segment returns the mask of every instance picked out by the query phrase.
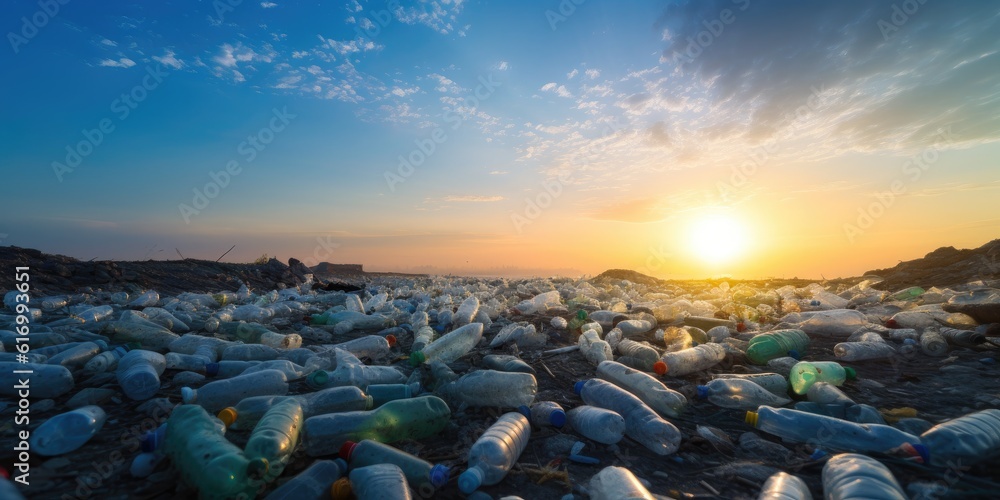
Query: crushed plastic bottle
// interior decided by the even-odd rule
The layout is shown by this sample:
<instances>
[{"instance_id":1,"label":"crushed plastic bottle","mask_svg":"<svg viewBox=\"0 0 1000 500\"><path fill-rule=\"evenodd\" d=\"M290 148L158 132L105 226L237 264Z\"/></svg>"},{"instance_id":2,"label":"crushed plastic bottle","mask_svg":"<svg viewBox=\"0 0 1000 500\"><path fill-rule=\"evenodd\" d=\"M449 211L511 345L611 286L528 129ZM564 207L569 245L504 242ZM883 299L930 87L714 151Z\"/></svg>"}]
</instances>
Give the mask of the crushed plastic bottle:
<instances>
[{"instance_id":1,"label":"crushed plastic bottle","mask_svg":"<svg viewBox=\"0 0 1000 500\"><path fill-rule=\"evenodd\" d=\"M654 370L657 374L677 377L708 369L716 365L726 357L726 350L720 344L702 344L697 346L674 352L668 352L663 354L660 360L655 363Z\"/></svg>"},{"instance_id":2,"label":"crushed plastic bottle","mask_svg":"<svg viewBox=\"0 0 1000 500\"><path fill-rule=\"evenodd\" d=\"M615 361L606 361L597 366L597 376L633 394L652 409L661 415L667 417L679 417L688 403L684 395L671 389L655 378L643 372L635 370Z\"/></svg>"},{"instance_id":3,"label":"crushed plastic bottle","mask_svg":"<svg viewBox=\"0 0 1000 500\"><path fill-rule=\"evenodd\" d=\"M432 342L419 351L414 351L410 357L410 365L417 366L430 360L439 360L445 363L449 363L468 353L482 339L483 327L482 323L471 323L458 328Z\"/></svg>"},{"instance_id":4,"label":"crushed plastic bottle","mask_svg":"<svg viewBox=\"0 0 1000 500\"><path fill-rule=\"evenodd\" d=\"M521 414L512 412L502 415L470 448L467 460L468 467L458 478L459 490L468 495L483 485L494 485L502 480L517 461L527 445L531 433L530 424L527 418Z\"/></svg>"},{"instance_id":5,"label":"crushed plastic bottle","mask_svg":"<svg viewBox=\"0 0 1000 500\"><path fill-rule=\"evenodd\" d=\"M164 356L156 352L143 350L132 350L125 354L118 363L116 371L118 382L125 394L130 398L136 400L144 400L152 398L160 389L160 377L166 368L166 361Z\"/></svg>"},{"instance_id":6,"label":"crushed plastic bottle","mask_svg":"<svg viewBox=\"0 0 1000 500\"><path fill-rule=\"evenodd\" d=\"M603 469L592 477L589 484L589 495L592 500L618 500L622 499L639 500L653 500L654 498L649 491L629 469L615 466L610 466Z\"/></svg>"},{"instance_id":7,"label":"crushed plastic bottle","mask_svg":"<svg viewBox=\"0 0 1000 500\"><path fill-rule=\"evenodd\" d=\"M738 378L727 379L723 378L717 378L697 387L697 394L699 398L706 398L715 405L721 407L742 410L753 410L763 405L770 406L783 406L791 402L789 398L776 395L750 380Z\"/></svg>"},{"instance_id":8,"label":"crushed plastic bottle","mask_svg":"<svg viewBox=\"0 0 1000 500\"><path fill-rule=\"evenodd\" d=\"M447 404L439 398L432 396L421 396L415 398L396 400L370 411L357 411L319 415L306 419L303 431L303 445L307 454L311 456L323 456L337 453L342 445L347 441L359 441L365 439L370 439L385 443L391 443L404 439L422 439L439 433L450 421L451 411Z\"/></svg>"},{"instance_id":9,"label":"crushed plastic bottle","mask_svg":"<svg viewBox=\"0 0 1000 500\"><path fill-rule=\"evenodd\" d=\"M344 459L353 467L364 467L384 463L390 463L400 468L410 486L419 492L426 491L429 484L431 491L444 486L448 481L450 474L450 469L442 464L435 465L389 445L367 439L356 443L352 441L346 441L339 451L340 458Z\"/></svg>"},{"instance_id":10,"label":"crushed plastic bottle","mask_svg":"<svg viewBox=\"0 0 1000 500\"><path fill-rule=\"evenodd\" d=\"M757 500L812 500L812 496L806 483L798 477L784 472L778 472L769 477L763 486Z\"/></svg>"},{"instance_id":11,"label":"crushed plastic bottle","mask_svg":"<svg viewBox=\"0 0 1000 500\"><path fill-rule=\"evenodd\" d=\"M105 413L100 407L91 405L83 407L51 417L31 433L30 442L32 451L43 456L55 456L65 454L80 448L98 432L102 429L107 417Z\"/></svg>"},{"instance_id":12,"label":"crushed plastic bottle","mask_svg":"<svg viewBox=\"0 0 1000 500\"><path fill-rule=\"evenodd\" d=\"M952 328L944 327L939 330L940 335L944 337L949 343L956 346L973 348L979 346L987 341L987 337L981 333L971 330L963 330Z\"/></svg>"},{"instance_id":13,"label":"crushed plastic bottle","mask_svg":"<svg viewBox=\"0 0 1000 500\"><path fill-rule=\"evenodd\" d=\"M616 444L624 438L626 426L624 417L611 410L589 405L582 405L567 411L567 421L572 429L584 437L603 444Z\"/></svg>"},{"instance_id":14,"label":"crushed plastic bottle","mask_svg":"<svg viewBox=\"0 0 1000 500\"><path fill-rule=\"evenodd\" d=\"M528 373L512 372L504 372L493 370L479 370L464 375L453 382L445 384L437 388L435 392L448 401L458 404L462 403L475 407L483 406L513 408L531 404L537 392L537 382L534 376Z\"/></svg>"},{"instance_id":15,"label":"crushed plastic bottle","mask_svg":"<svg viewBox=\"0 0 1000 500\"><path fill-rule=\"evenodd\" d=\"M606 360L613 360L613 352L611 346L605 341L600 339L598 331L594 329L586 329L578 338L578 346L585 359L595 366Z\"/></svg>"},{"instance_id":16,"label":"crushed plastic bottle","mask_svg":"<svg viewBox=\"0 0 1000 500\"><path fill-rule=\"evenodd\" d=\"M672 424L662 418L635 396L611 383L598 379L576 382L574 390L588 405L601 407L618 413L624 417L626 424L626 434L659 455L668 455L677 451L681 438L679 430Z\"/></svg>"},{"instance_id":17,"label":"crushed plastic bottle","mask_svg":"<svg viewBox=\"0 0 1000 500\"><path fill-rule=\"evenodd\" d=\"M856 373L852 367L843 367L839 363L831 361L816 361L814 362L798 362L793 366L789 375L789 382L794 392L801 395L806 393L813 383L822 381L838 386L842 385L846 380L856 378Z\"/></svg>"},{"instance_id":18,"label":"crushed plastic bottle","mask_svg":"<svg viewBox=\"0 0 1000 500\"><path fill-rule=\"evenodd\" d=\"M823 467L822 476L824 498L830 500L908 500L906 494L893 475L883 464L872 458L862 455L849 453L832 456Z\"/></svg>"},{"instance_id":19,"label":"crushed plastic bottle","mask_svg":"<svg viewBox=\"0 0 1000 500\"><path fill-rule=\"evenodd\" d=\"M182 387L181 392L184 404L196 404L201 406L212 413L216 413L225 408L236 404L247 397L265 395L285 395L288 391L288 384L284 373L277 370L265 370L259 372L211 382L196 390L189 387Z\"/></svg>"},{"instance_id":20,"label":"crushed plastic bottle","mask_svg":"<svg viewBox=\"0 0 1000 500\"><path fill-rule=\"evenodd\" d=\"M756 412L748 411L746 415L746 422L763 431L793 442L808 442L816 446L827 450L857 452L875 452L884 453L899 449L905 445L913 446L920 443L920 438L887 425L869 424L859 424L822 415L785 408L776 408L761 406Z\"/></svg>"},{"instance_id":21,"label":"crushed plastic bottle","mask_svg":"<svg viewBox=\"0 0 1000 500\"><path fill-rule=\"evenodd\" d=\"M804 353L809 344L809 338L802 330L789 329L785 330L777 330L757 335L750 339L746 354L747 358L754 364L763 365L769 361L780 357L787 356L798 358Z\"/></svg>"}]
</instances>

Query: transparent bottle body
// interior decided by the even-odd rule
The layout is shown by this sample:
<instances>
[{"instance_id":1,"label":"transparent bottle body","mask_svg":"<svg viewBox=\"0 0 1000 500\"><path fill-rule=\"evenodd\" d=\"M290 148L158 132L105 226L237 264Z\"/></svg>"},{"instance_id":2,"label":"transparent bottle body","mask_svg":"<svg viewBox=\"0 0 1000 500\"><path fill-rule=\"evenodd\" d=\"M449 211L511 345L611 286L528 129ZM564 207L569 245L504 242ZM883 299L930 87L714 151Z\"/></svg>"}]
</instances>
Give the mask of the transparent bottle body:
<instances>
[{"instance_id":1,"label":"transparent bottle body","mask_svg":"<svg viewBox=\"0 0 1000 500\"><path fill-rule=\"evenodd\" d=\"M196 390L182 391L184 401L187 405L193 403L203 407L214 414L226 407L235 405L243 399L248 397L264 395L287 395L288 385L284 373L276 370L265 370L259 372L211 382Z\"/></svg>"},{"instance_id":2,"label":"transparent bottle body","mask_svg":"<svg viewBox=\"0 0 1000 500\"><path fill-rule=\"evenodd\" d=\"M588 491L592 500L653 500L653 496L648 490L629 469L615 466L610 466L603 469L591 478Z\"/></svg>"},{"instance_id":3,"label":"transparent bottle body","mask_svg":"<svg viewBox=\"0 0 1000 500\"><path fill-rule=\"evenodd\" d=\"M582 384L580 388L580 394L585 403L592 406L597 406L617 412L625 418L626 426L626 435L639 442L655 453L662 455L667 455L676 452L680 444L681 434L675 426L658 415L638 398L627 391L618 387L611 383L598 379L590 379Z\"/></svg>"},{"instance_id":4,"label":"transparent bottle body","mask_svg":"<svg viewBox=\"0 0 1000 500\"><path fill-rule=\"evenodd\" d=\"M594 441L605 444L616 444L624 438L625 430L625 421L623 417L614 411L589 405L582 405L567 411L567 421L574 430L581 435Z\"/></svg>"},{"instance_id":5,"label":"transparent bottle body","mask_svg":"<svg viewBox=\"0 0 1000 500\"><path fill-rule=\"evenodd\" d=\"M482 485L493 485L498 483L502 480L517 461L527 445L531 433L529 420L519 413L507 413L502 416L477 439L470 449L467 460L468 468L462 475L465 479L475 475L477 480L465 482L460 476L459 487L465 493L470 493ZM472 483L477 483L474 488L468 489ZM470 472L474 470L479 472Z\"/></svg>"},{"instance_id":6,"label":"transparent bottle body","mask_svg":"<svg viewBox=\"0 0 1000 500\"><path fill-rule=\"evenodd\" d=\"M708 400L717 406L734 409L747 410L756 409L762 405L775 406L784 406L792 401L786 397L778 396L750 380L737 378L735 379L713 379L705 384Z\"/></svg>"},{"instance_id":7,"label":"transparent bottle body","mask_svg":"<svg viewBox=\"0 0 1000 500\"><path fill-rule=\"evenodd\" d=\"M817 447L830 450L857 452L878 452L883 453L900 447L906 444L920 444L919 438L890 426L874 424L859 424L831 417L784 408L774 408L763 406L757 410L756 428L768 433L793 442L808 442Z\"/></svg>"},{"instance_id":8,"label":"transparent bottle body","mask_svg":"<svg viewBox=\"0 0 1000 500\"><path fill-rule=\"evenodd\" d=\"M254 499L256 486L252 484L246 474L249 462L241 450L229 441L219 430L216 419L212 418L201 406L184 404L175 408L168 419L165 451L185 482L197 489L201 497L210 498L234 497L242 494Z\"/></svg>"},{"instance_id":9,"label":"transparent bottle body","mask_svg":"<svg viewBox=\"0 0 1000 500\"><path fill-rule=\"evenodd\" d=\"M299 433L304 419L301 404L297 399L285 399L272 406L263 416L252 432L245 448L245 454L248 459L261 459L266 460L266 472L263 477L268 482L281 475L299 440Z\"/></svg>"},{"instance_id":10,"label":"transparent bottle body","mask_svg":"<svg viewBox=\"0 0 1000 500\"><path fill-rule=\"evenodd\" d=\"M788 380L782 375L775 373L756 373L752 374L714 374L713 378L719 379L734 378L749 380L778 396L787 397L789 388Z\"/></svg>"},{"instance_id":11,"label":"transparent bottle body","mask_svg":"<svg viewBox=\"0 0 1000 500\"><path fill-rule=\"evenodd\" d=\"M834 355L838 358L844 361L856 361L880 359L886 359L896 355L897 351L892 345L883 341L884 342L847 342L839 343L834 346Z\"/></svg>"},{"instance_id":12,"label":"transparent bottle body","mask_svg":"<svg viewBox=\"0 0 1000 500\"><path fill-rule=\"evenodd\" d=\"M671 389L652 376L614 361L606 361L599 364L597 368L598 377L626 390L636 396L652 409L663 416L676 417L682 413L687 404L687 400L684 395Z\"/></svg>"},{"instance_id":13,"label":"transparent bottle body","mask_svg":"<svg viewBox=\"0 0 1000 500\"><path fill-rule=\"evenodd\" d=\"M809 338L802 330L789 329L768 332L756 336L750 339L749 346L746 351L746 356L755 364L764 364L768 361L779 357L788 356L793 351L803 355L809 344Z\"/></svg>"},{"instance_id":14,"label":"transparent bottle body","mask_svg":"<svg viewBox=\"0 0 1000 500\"><path fill-rule=\"evenodd\" d=\"M347 440L358 442L366 438L389 444L404 439L413 439L417 440L434 435L443 430L450 420L451 412L447 404L439 398L431 396L423 396L414 398L392 401L376 409L369 411L357 411L319 415L305 419L303 442L307 454L313 456L334 455Z\"/></svg>"},{"instance_id":15,"label":"transparent bottle body","mask_svg":"<svg viewBox=\"0 0 1000 500\"><path fill-rule=\"evenodd\" d=\"M669 376L682 376L711 368L723 360L726 354L725 348L718 344L703 344L675 352L669 352L662 355L661 360L665 366L665 374Z\"/></svg>"},{"instance_id":16,"label":"transparent bottle body","mask_svg":"<svg viewBox=\"0 0 1000 500\"><path fill-rule=\"evenodd\" d=\"M352 467L363 467L385 463L390 463L400 468L410 486L419 491L426 489L428 484L433 488L441 486L441 480L437 479L439 484L432 484L431 475L434 465L427 461L389 445L371 440L361 440L351 450L348 462Z\"/></svg>"},{"instance_id":17,"label":"transparent bottle body","mask_svg":"<svg viewBox=\"0 0 1000 500\"><path fill-rule=\"evenodd\" d=\"M789 381L793 389L796 394L806 394L808 389L813 383L822 381L838 386L843 384L846 380L847 374L845 370L839 363L830 361L819 361L815 362L799 362L794 365L789 375Z\"/></svg>"},{"instance_id":18,"label":"transparent bottle body","mask_svg":"<svg viewBox=\"0 0 1000 500\"><path fill-rule=\"evenodd\" d=\"M160 378L166 367L166 360L164 356L156 352L141 350L132 350L127 353L119 360L116 373L119 384L127 396L135 400L145 400L153 397L160 388Z\"/></svg>"},{"instance_id":19,"label":"transparent bottle body","mask_svg":"<svg viewBox=\"0 0 1000 500\"><path fill-rule=\"evenodd\" d=\"M479 370L465 375L453 382L440 387L436 390L447 400L464 403L470 406L492 406L508 408L516 408L523 405L530 405L534 399L537 392L537 382L534 376L528 373L512 372L502 372L494 370Z\"/></svg>"},{"instance_id":20,"label":"transparent bottle body","mask_svg":"<svg viewBox=\"0 0 1000 500\"><path fill-rule=\"evenodd\" d=\"M763 486L757 500L812 500L812 496L808 487L802 479L785 472L779 472L769 477Z\"/></svg>"},{"instance_id":21,"label":"transparent bottle body","mask_svg":"<svg viewBox=\"0 0 1000 500\"><path fill-rule=\"evenodd\" d=\"M357 500L411 500L411 495L406 478L403 472L398 466L391 464L376 464L350 470L349 476L352 489Z\"/></svg>"},{"instance_id":22,"label":"transparent bottle body","mask_svg":"<svg viewBox=\"0 0 1000 500\"><path fill-rule=\"evenodd\" d=\"M34 452L44 456L54 456L64 454L76 450L82 446L101 430L107 418L106 414L99 406L86 406L54 416L48 419L31 434L31 445Z\"/></svg>"},{"instance_id":23,"label":"transparent bottle body","mask_svg":"<svg viewBox=\"0 0 1000 500\"><path fill-rule=\"evenodd\" d=\"M471 323L458 328L430 343L420 351L425 361L436 359L446 363L450 363L469 352L482 339L483 325L479 323Z\"/></svg>"},{"instance_id":24,"label":"transparent bottle body","mask_svg":"<svg viewBox=\"0 0 1000 500\"><path fill-rule=\"evenodd\" d=\"M928 449L931 465L946 466L955 463L960 463L970 465L995 458L1000 455L1000 409L987 409L967 415L936 425L921 435L921 441Z\"/></svg>"},{"instance_id":25,"label":"transparent bottle body","mask_svg":"<svg viewBox=\"0 0 1000 500\"><path fill-rule=\"evenodd\" d=\"M822 480L825 500L907 500L907 496L890 471L881 463L874 459L863 455L849 453L837 455L829 459L822 469Z\"/></svg>"},{"instance_id":26,"label":"transparent bottle body","mask_svg":"<svg viewBox=\"0 0 1000 500\"><path fill-rule=\"evenodd\" d=\"M346 469L344 465L332 460L318 460L293 478L276 489L267 496L265 500L301 500L323 498L328 497L333 482L343 476Z\"/></svg>"}]
</instances>

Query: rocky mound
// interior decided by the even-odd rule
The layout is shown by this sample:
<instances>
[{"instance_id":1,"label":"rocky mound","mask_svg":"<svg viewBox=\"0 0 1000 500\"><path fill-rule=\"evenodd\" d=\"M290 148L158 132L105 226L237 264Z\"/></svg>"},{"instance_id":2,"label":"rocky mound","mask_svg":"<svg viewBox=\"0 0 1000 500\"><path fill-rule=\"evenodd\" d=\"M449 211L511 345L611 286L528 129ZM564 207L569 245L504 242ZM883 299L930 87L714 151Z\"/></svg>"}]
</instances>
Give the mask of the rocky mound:
<instances>
[{"instance_id":1,"label":"rocky mound","mask_svg":"<svg viewBox=\"0 0 1000 500\"><path fill-rule=\"evenodd\" d=\"M942 247L927 254L924 258L903 262L891 268L868 271L865 275L874 275L884 278L875 288L892 291L912 286L929 287L933 286L944 287L962 284L977 280L991 280L1000 279L1000 239L996 239L977 249L966 249L958 250L953 247Z\"/></svg>"}]
</instances>

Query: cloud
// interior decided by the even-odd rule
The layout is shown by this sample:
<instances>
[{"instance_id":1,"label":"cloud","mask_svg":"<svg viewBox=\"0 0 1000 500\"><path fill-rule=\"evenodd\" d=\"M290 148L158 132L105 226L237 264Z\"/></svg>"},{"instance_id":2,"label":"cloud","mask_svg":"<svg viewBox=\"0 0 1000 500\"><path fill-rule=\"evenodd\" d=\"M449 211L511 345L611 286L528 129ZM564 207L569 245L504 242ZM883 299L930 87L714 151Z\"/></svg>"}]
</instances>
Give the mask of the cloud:
<instances>
[{"instance_id":1,"label":"cloud","mask_svg":"<svg viewBox=\"0 0 1000 500\"><path fill-rule=\"evenodd\" d=\"M390 93L398 97L405 97L409 95L413 94L419 91L419 87L402 88L397 86L392 89Z\"/></svg>"},{"instance_id":2,"label":"cloud","mask_svg":"<svg viewBox=\"0 0 1000 500\"><path fill-rule=\"evenodd\" d=\"M553 92L562 97L572 97L572 95L564 85L559 85L553 82L551 82L542 86L540 90L548 92Z\"/></svg>"},{"instance_id":3,"label":"cloud","mask_svg":"<svg viewBox=\"0 0 1000 500\"><path fill-rule=\"evenodd\" d=\"M136 64L133 60L123 57L118 60L106 59L100 61L99 65L103 67L108 67L129 68L135 66Z\"/></svg>"},{"instance_id":4,"label":"cloud","mask_svg":"<svg viewBox=\"0 0 1000 500\"><path fill-rule=\"evenodd\" d=\"M585 72L586 76L591 79L595 79L599 77L601 73L599 70L593 69L587 69Z\"/></svg>"},{"instance_id":5,"label":"cloud","mask_svg":"<svg viewBox=\"0 0 1000 500\"><path fill-rule=\"evenodd\" d=\"M175 57L175 52L171 50L167 50L163 56L153 56L152 59L164 65L165 66L169 66L175 69L180 69L185 63Z\"/></svg>"},{"instance_id":6,"label":"cloud","mask_svg":"<svg viewBox=\"0 0 1000 500\"><path fill-rule=\"evenodd\" d=\"M279 5L273 2L269 2L265 1L260 3L260 6L265 9L268 9L276 7Z\"/></svg>"},{"instance_id":7,"label":"cloud","mask_svg":"<svg viewBox=\"0 0 1000 500\"><path fill-rule=\"evenodd\" d=\"M442 75L437 73L433 73L427 76L432 79L437 80L438 84L436 90L443 93L449 93L456 94L462 92L463 88L459 86L453 81Z\"/></svg>"},{"instance_id":8,"label":"cloud","mask_svg":"<svg viewBox=\"0 0 1000 500\"><path fill-rule=\"evenodd\" d=\"M572 79L578 75L579 73L580 72L576 69L573 69L571 72L567 73L567 77L568 79Z\"/></svg>"},{"instance_id":9,"label":"cloud","mask_svg":"<svg viewBox=\"0 0 1000 500\"><path fill-rule=\"evenodd\" d=\"M461 196L447 196L443 198L443 201L448 202L470 202L474 203L495 202L501 201L505 199L503 196L482 196L465 195Z\"/></svg>"},{"instance_id":10,"label":"cloud","mask_svg":"<svg viewBox=\"0 0 1000 500\"><path fill-rule=\"evenodd\" d=\"M237 66L239 62L246 62L251 61L259 55L251 48L245 47L240 44L236 46L227 43L220 46L221 54L212 59L221 66L228 68Z\"/></svg>"},{"instance_id":11,"label":"cloud","mask_svg":"<svg viewBox=\"0 0 1000 500\"><path fill-rule=\"evenodd\" d=\"M509 69L509 63L505 61L501 61L496 65L496 69L500 71L505 71Z\"/></svg>"},{"instance_id":12,"label":"cloud","mask_svg":"<svg viewBox=\"0 0 1000 500\"><path fill-rule=\"evenodd\" d=\"M441 34L448 34L456 30L456 24L458 16L461 12L464 4L462 0L431 2L422 2L414 6L405 6L397 4L392 10L394 18L405 24L418 24L426 26ZM466 25L461 28L459 35L463 36L470 26ZM392 7L391 3L387 5Z\"/></svg>"},{"instance_id":13,"label":"cloud","mask_svg":"<svg viewBox=\"0 0 1000 500\"><path fill-rule=\"evenodd\" d=\"M102 38L101 43L101 44L112 47L116 47L118 44L115 42L106 38Z\"/></svg>"},{"instance_id":14,"label":"cloud","mask_svg":"<svg viewBox=\"0 0 1000 500\"><path fill-rule=\"evenodd\" d=\"M496 170L494 170L489 172L489 175L505 175L509 173L508 171Z\"/></svg>"}]
</instances>

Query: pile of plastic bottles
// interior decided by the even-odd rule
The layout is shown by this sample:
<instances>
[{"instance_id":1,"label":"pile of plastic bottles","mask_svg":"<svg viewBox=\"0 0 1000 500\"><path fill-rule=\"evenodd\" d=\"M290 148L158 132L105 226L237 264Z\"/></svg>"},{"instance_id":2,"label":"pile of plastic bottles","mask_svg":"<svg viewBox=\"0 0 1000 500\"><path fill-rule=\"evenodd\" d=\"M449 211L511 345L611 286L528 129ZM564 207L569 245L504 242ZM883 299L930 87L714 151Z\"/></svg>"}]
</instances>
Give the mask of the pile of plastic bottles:
<instances>
[{"instance_id":1,"label":"pile of plastic bottles","mask_svg":"<svg viewBox=\"0 0 1000 500\"><path fill-rule=\"evenodd\" d=\"M565 435L578 442L544 474L566 474L567 494L603 498L654 498L680 486L662 489L617 459L620 445L633 445L659 464L691 460L682 449L686 439L729 439L700 417L721 412L756 439L795 454L773 440L805 446L814 459L822 459L821 491L798 476L780 471L761 481L760 498L897 498L926 493L935 485L917 481L904 490L889 467L896 460L933 470L954 465L973 466L1000 458L1000 401L932 421L915 418L916 409L885 410L865 389L895 382L865 378L886 366L952 365L958 353L974 353L982 370L990 370L999 326L976 319L982 309L1000 307L1000 291L981 282L947 289L913 287L893 292L877 291L875 279L842 286L768 287L703 283L645 286L626 281L565 279L519 280L436 277L374 279L359 293L316 291L310 283L256 294L249 289L163 296L152 290L85 293L18 300L19 291L6 292L0 322L0 394L17 399L19 379L28 378L32 403L68 398L65 410L46 405L32 413L31 452L46 457L71 454L105 432L112 405L166 398L173 408L156 429L143 435L139 452L128 456L128 474L139 479L160 471L175 471L182 483L177 494L214 498L400 498L485 494L515 471L522 476L541 465L522 457L533 441ZM426 456L418 442L457 438L462 451L451 456ZM0 480L0 498L20 498L10 480ZM549 368L571 365L579 377L569 380ZM19 316L30 316L30 334L19 334ZM470 415L489 420L479 428L468 424Z\"/></svg>"}]
</instances>

